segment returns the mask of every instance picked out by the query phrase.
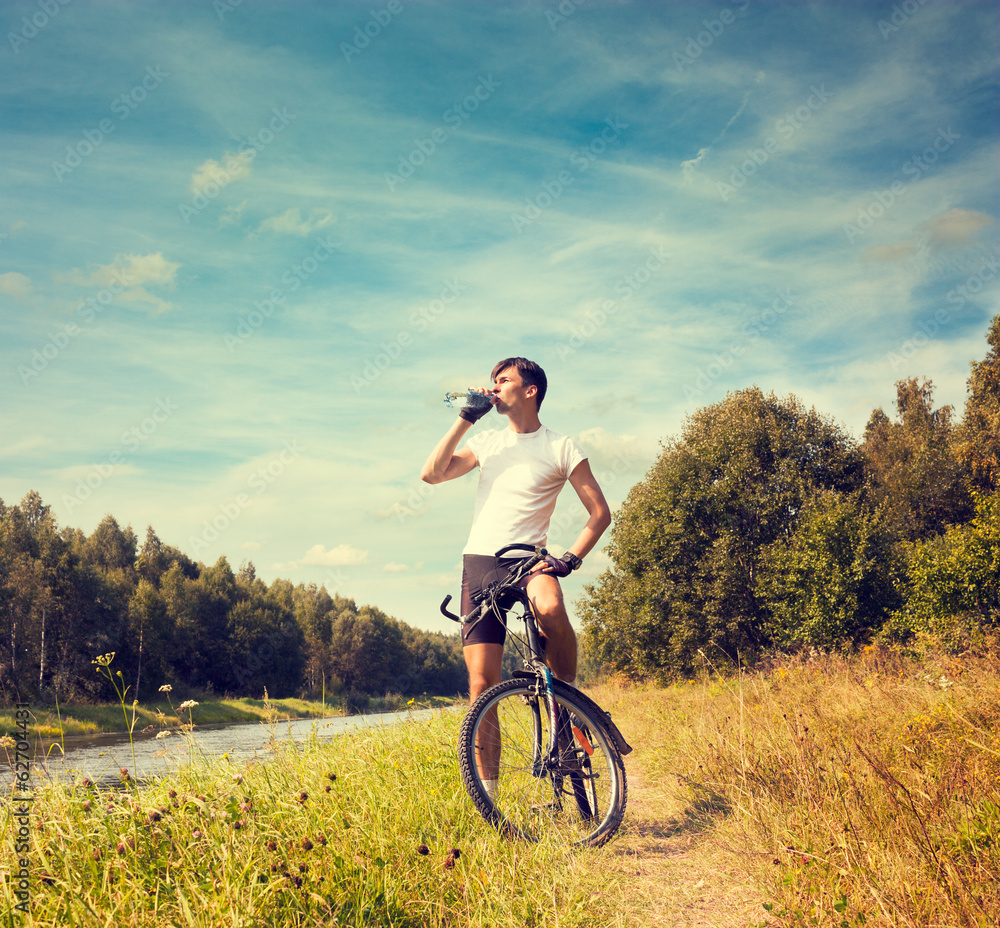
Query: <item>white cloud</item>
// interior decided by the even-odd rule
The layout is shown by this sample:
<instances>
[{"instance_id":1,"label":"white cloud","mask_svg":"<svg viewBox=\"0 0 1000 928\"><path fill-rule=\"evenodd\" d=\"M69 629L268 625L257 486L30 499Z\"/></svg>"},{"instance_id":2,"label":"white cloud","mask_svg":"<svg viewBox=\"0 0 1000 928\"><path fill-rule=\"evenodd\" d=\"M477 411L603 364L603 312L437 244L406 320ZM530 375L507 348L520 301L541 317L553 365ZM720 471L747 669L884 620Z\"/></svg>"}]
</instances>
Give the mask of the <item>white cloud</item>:
<instances>
[{"instance_id":1,"label":"white cloud","mask_svg":"<svg viewBox=\"0 0 1000 928\"><path fill-rule=\"evenodd\" d=\"M148 284L170 289L175 286L177 269L182 265L164 258L161 252L144 255L117 255L112 263L99 266L88 273L75 269L68 274L55 274L55 280L91 287L102 288L114 285L117 302L148 303L160 312L172 309L172 304L146 290L143 285Z\"/></svg>"},{"instance_id":2,"label":"white cloud","mask_svg":"<svg viewBox=\"0 0 1000 928\"><path fill-rule=\"evenodd\" d=\"M238 224L247 205L248 200L242 200L239 204L228 206L220 217L219 221L221 225L233 225Z\"/></svg>"},{"instance_id":3,"label":"white cloud","mask_svg":"<svg viewBox=\"0 0 1000 928\"><path fill-rule=\"evenodd\" d=\"M291 208L279 215L270 217L261 222L256 232L271 232L282 234L298 235L304 237L328 225L334 221L334 217L329 211L317 208L313 208L307 218L303 219L299 208Z\"/></svg>"},{"instance_id":4,"label":"white cloud","mask_svg":"<svg viewBox=\"0 0 1000 928\"><path fill-rule=\"evenodd\" d=\"M11 272L0 275L0 293L4 293L17 299L25 299L30 295L32 288L30 278L18 272Z\"/></svg>"},{"instance_id":5,"label":"white cloud","mask_svg":"<svg viewBox=\"0 0 1000 928\"><path fill-rule=\"evenodd\" d=\"M218 188L222 188L237 180L247 178L250 174L251 164L257 153L255 149L251 149L234 155L227 152L221 162L214 159L208 159L196 168L191 177L190 186L192 196L197 196L203 193L212 185Z\"/></svg>"},{"instance_id":6,"label":"white cloud","mask_svg":"<svg viewBox=\"0 0 1000 928\"><path fill-rule=\"evenodd\" d=\"M384 572L394 573L405 572L410 569L408 565L404 564L389 562L383 568Z\"/></svg>"},{"instance_id":7,"label":"white cloud","mask_svg":"<svg viewBox=\"0 0 1000 928\"><path fill-rule=\"evenodd\" d=\"M360 565L368 560L368 551L359 549L351 545L341 544L328 550L322 544L316 544L296 563L302 566L310 565L321 566L347 566Z\"/></svg>"}]
</instances>

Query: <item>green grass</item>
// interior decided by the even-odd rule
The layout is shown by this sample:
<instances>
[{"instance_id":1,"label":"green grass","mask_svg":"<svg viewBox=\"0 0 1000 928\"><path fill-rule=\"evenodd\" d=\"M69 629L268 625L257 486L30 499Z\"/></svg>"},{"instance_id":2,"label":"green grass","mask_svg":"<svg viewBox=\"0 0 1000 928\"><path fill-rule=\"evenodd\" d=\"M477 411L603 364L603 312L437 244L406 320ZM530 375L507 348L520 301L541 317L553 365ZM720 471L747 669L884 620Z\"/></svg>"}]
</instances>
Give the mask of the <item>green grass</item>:
<instances>
[{"instance_id":1,"label":"green grass","mask_svg":"<svg viewBox=\"0 0 1000 928\"><path fill-rule=\"evenodd\" d=\"M520 926L607 924L616 901L622 903L612 886L597 887L592 876L601 869L602 851L571 854L560 848L503 842L478 816L459 782L455 749L460 713L444 713L434 719L348 734L326 744L313 739L301 747L277 742L270 760L239 768L227 761L195 764L138 791L98 792L80 783L70 786L39 785L31 816L31 914L18 915L18 924L29 926L251 925ZM3 839L5 859L13 860L12 823L8 816ZM6 911L17 903L7 882L0 889Z\"/></svg>"}]
</instances>

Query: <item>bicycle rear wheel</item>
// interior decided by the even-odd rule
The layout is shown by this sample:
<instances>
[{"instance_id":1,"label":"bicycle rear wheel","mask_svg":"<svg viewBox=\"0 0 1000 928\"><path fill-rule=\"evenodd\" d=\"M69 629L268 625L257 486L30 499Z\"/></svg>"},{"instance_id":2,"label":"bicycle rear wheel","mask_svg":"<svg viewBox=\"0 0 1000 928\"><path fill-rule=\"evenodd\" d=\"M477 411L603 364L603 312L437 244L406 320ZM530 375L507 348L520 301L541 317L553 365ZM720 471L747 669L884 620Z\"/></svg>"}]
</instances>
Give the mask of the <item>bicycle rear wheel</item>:
<instances>
[{"instance_id":1,"label":"bicycle rear wheel","mask_svg":"<svg viewBox=\"0 0 1000 928\"><path fill-rule=\"evenodd\" d=\"M550 720L544 697L537 696L538 680L515 679L502 682L481 695L468 711L461 728L459 750L462 779L479 812L505 836L535 841L550 839L563 844L599 846L609 839L621 824L627 798L627 783L621 755L593 704L574 697L575 690L557 681L553 689L560 716L564 719L557 758L548 757ZM497 780L491 798L485 780Z\"/></svg>"}]
</instances>

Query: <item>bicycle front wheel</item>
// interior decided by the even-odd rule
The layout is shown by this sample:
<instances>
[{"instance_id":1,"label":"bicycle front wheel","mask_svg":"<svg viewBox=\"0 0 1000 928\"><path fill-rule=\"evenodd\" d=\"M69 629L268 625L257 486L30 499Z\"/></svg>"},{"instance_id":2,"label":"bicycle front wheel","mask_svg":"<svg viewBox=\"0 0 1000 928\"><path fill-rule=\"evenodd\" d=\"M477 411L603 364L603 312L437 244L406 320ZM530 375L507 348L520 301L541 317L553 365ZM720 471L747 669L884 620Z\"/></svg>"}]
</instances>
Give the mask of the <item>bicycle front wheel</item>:
<instances>
[{"instance_id":1,"label":"bicycle front wheel","mask_svg":"<svg viewBox=\"0 0 1000 928\"><path fill-rule=\"evenodd\" d=\"M557 708L557 752L550 756L550 719L545 697L538 694L539 682L530 678L506 680L482 694L468 711L460 731L460 764L462 779L479 812L505 836L535 841L549 838L563 844L599 846L609 839L621 824L627 797L627 785L622 758L596 707L588 700L574 698L575 690L557 681L553 687Z\"/></svg>"}]
</instances>

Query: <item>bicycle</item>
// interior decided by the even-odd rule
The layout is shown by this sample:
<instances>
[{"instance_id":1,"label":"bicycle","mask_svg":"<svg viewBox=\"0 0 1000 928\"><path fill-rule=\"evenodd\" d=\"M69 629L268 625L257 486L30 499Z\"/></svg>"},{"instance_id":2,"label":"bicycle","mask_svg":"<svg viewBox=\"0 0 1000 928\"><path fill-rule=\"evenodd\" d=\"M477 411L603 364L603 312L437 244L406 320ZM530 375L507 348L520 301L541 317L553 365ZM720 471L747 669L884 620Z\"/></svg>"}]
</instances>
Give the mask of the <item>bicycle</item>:
<instances>
[{"instance_id":1,"label":"bicycle","mask_svg":"<svg viewBox=\"0 0 1000 928\"><path fill-rule=\"evenodd\" d=\"M481 694L469 708L459 732L459 757L462 780L480 814L506 837L537 842L546 837L574 846L601 846L619 829L628 797L623 757L632 750L607 712L579 690L554 678L544 660L544 644L522 582L547 553L546 548L514 543L495 553L498 559L513 551L533 552L509 566L507 576L487 586L469 615L459 617L448 610L450 595L441 603L441 614L464 625L473 625L491 612L506 626L509 616L524 622L524 637L507 630L525 668ZM493 779L492 792L484 783Z\"/></svg>"}]
</instances>

